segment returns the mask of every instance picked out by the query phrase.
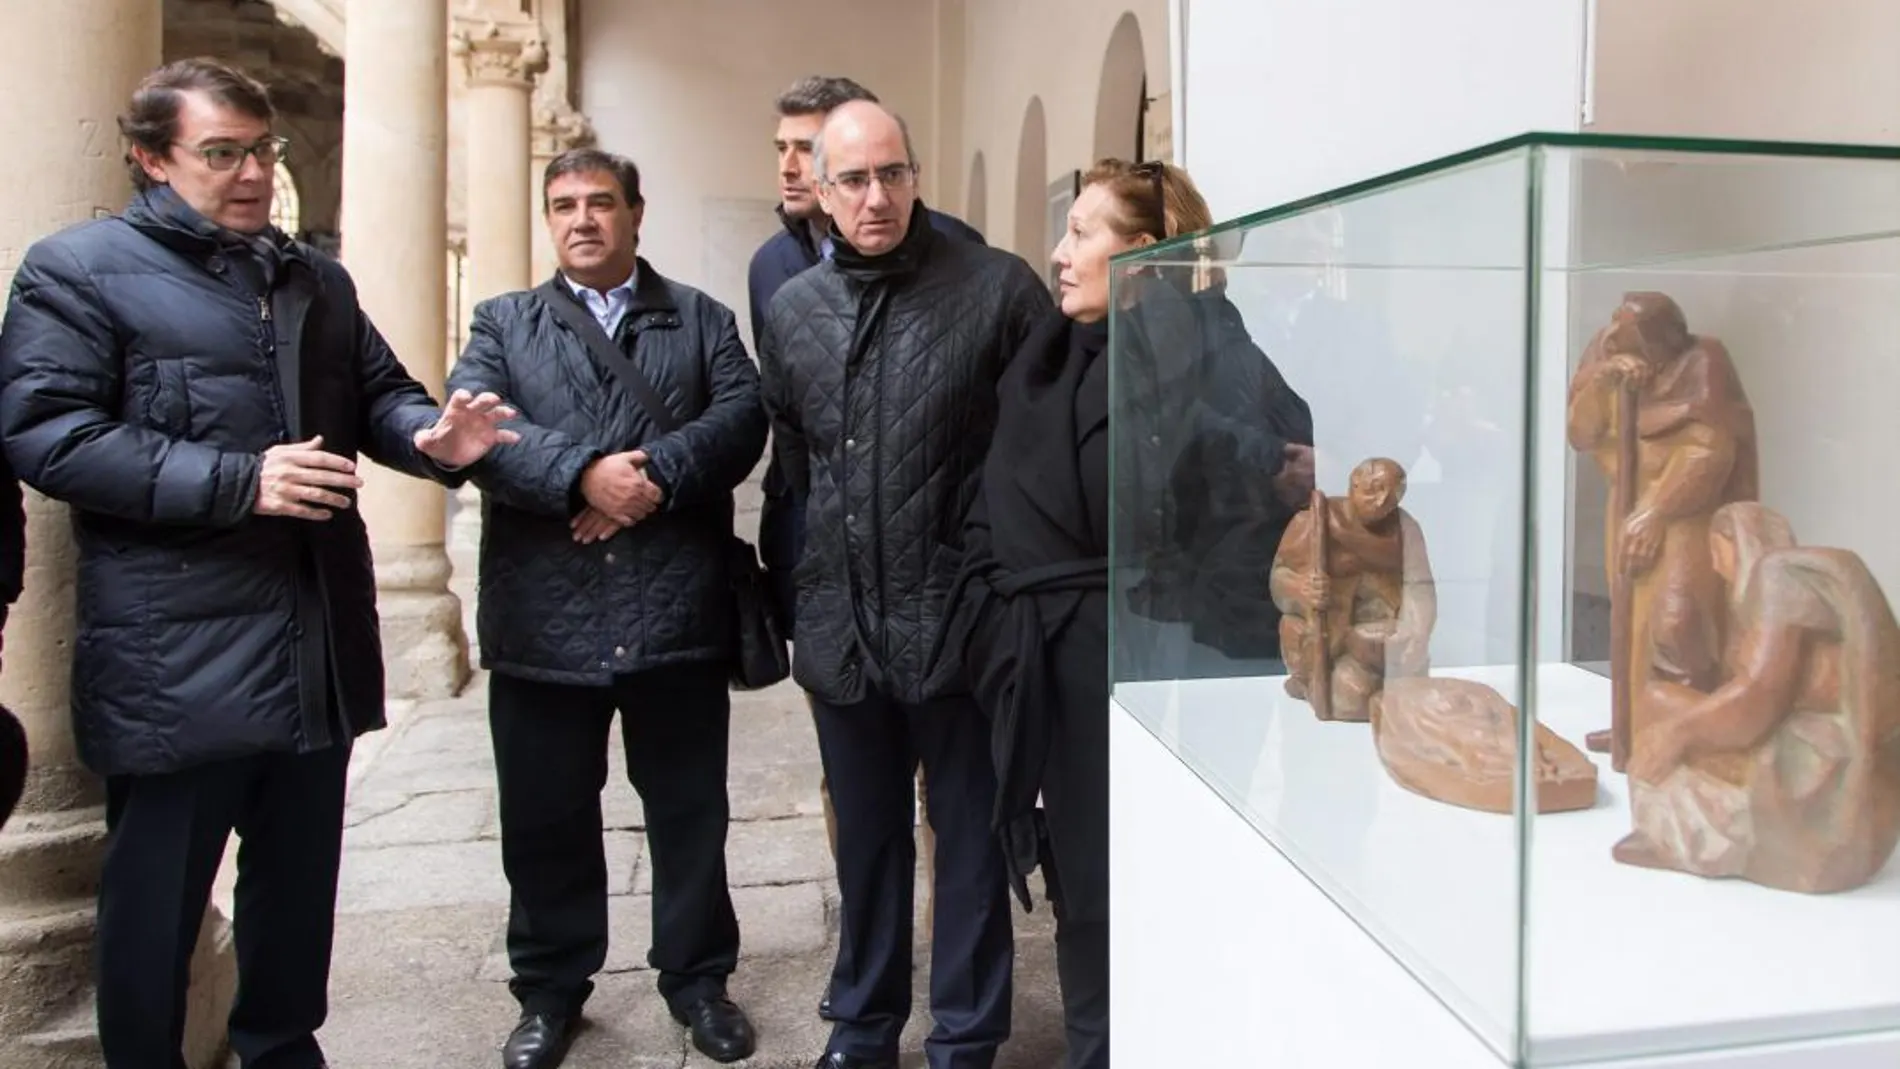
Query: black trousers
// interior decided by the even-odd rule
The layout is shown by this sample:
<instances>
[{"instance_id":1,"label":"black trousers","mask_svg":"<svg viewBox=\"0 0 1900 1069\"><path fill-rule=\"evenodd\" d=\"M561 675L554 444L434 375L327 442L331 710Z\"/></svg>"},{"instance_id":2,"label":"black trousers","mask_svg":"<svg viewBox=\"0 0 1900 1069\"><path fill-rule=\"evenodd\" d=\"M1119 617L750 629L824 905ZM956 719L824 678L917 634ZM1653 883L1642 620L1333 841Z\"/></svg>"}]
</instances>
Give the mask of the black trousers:
<instances>
[{"instance_id":1,"label":"black trousers","mask_svg":"<svg viewBox=\"0 0 1900 1069\"><path fill-rule=\"evenodd\" d=\"M1066 1069L1107 1069L1109 1062L1108 789L1107 700L1099 704L1066 702L1055 713L1050 752L1041 787L1049 840L1043 861L1045 886L1055 915L1058 976L1062 994L1067 1042Z\"/></svg>"},{"instance_id":2,"label":"black trousers","mask_svg":"<svg viewBox=\"0 0 1900 1069\"><path fill-rule=\"evenodd\" d=\"M1109 1062L1109 773L1109 670L1106 604L1098 610L1086 605L1052 652L1056 687L1050 748L1040 784L1049 840L1043 875L1056 921L1057 966L1064 1007L1068 1069L1107 1069Z\"/></svg>"},{"instance_id":3,"label":"black trousers","mask_svg":"<svg viewBox=\"0 0 1900 1069\"><path fill-rule=\"evenodd\" d=\"M1003 859L990 823L997 782L988 749L987 722L972 699L956 698L912 706L875 695L847 707L814 700L820 750L836 816L842 943L851 949L833 971L832 1011L837 1018L828 1050L873 1060L895 1058L910 1011L916 861L914 772L921 761L928 787L925 803L936 844L930 999L935 1025L924 1046L930 1069L989 1069L1010 1029L1013 953L1010 907Z\"/></svg>"},{"instance_id":4,"label":"black trousers","mask_svg":"<svg viewBox=\"0 0 1900 1069\"><path fill-rule=\"evenodd\" d=\"M608 734L618 709L629 780L642 799L652 874L652 943L648 958L668 1005L681 1010L704 997L722 994L738 959L739 933L727 882L725 851L729 813L727 779L730 702L725 669L717 664L694 664L623 675L609 688L540 683L493 673L490 684L490 719L499 783L503 865L512 893L507 942L514 975L509 987L526 1012L577 1015L593 989L592 977L604 966L608 945L607 882L600 795L606 784Z\"/></svg>"},{"instance_id":5,"label":"black trousers","mask_svg":"<svg viewBox=\"0 0 1900 1069\"><path fill-rule=\"evenodd\" d=\"M97 1021L107 1069L181 1069L189 968L214 880L231 831L241 836L233 922L239 978L236 1001L229 1018L230 1043L245 1069L315 1069L325 1061L314 1034L325 1021L349 746L338 745L309 754L269 754L217 762L171 774L107 777L108 839L100 888L96 942Z\"/></svg>"}]
</instances>

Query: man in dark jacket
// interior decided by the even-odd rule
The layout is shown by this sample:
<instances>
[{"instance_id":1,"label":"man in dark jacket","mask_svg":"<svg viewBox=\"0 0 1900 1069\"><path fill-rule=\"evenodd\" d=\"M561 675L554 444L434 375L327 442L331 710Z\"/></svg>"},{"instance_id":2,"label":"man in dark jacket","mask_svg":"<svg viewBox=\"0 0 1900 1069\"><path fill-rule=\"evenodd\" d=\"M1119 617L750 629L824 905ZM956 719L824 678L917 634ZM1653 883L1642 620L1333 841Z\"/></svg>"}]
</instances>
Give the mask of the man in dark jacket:
<instances>
[{"instance_id":1,"label":"man in dark jacket","mask_svg":"<svg viewBox=\"0 0 1900 1069\"><path fill-rule=\"evenodd\" d=\"M748 272L751 325L756 352L766 309L782 284L831 256L835 247L812 175L812 148L827 114L850 101L880 102L872 92L849 78L812 75L797 81L774 102L779 119L774 139L781 199L777 212L784 229L766 240L754 254ZM795 631L793 576L802 540L804 497L789 493L782 464L775 449L762 482L763 503L760 518L760 557L771 583L776 609L788 635ZM950 215L926 208L932 228L942 234L984 245L982 234ZM828 784L820 777L820 800L835 860L835 819ZM927 820L922 829L925 873L934 873L934 850ZM830 1020L830 984L819 1004L820 1016ZM849 969L849 945L839 946L838 970ZM924 778L919 774L919 791L925 790ZM926 918L933 912L927 903Z\"/></svg>"},{"instance_id":2,"label":"man in dark jacket","mask_svg":"<svg viewBox=\"0 0 1900 1069\"><path fill-rule=\"evenodd\" d=\"M108 838L96 936L98 1025L106 1066L174 1065L181 1055L189 958L230 831L242 836L236 906L238 994L229 1022L231 1044L246 1066L318 1067L324 1058L313 1035L324 1020L346 772L353 736L384 725L381 649L368 535L354 501L358 452L411 475L442 480L514 436L494 424L513 414L494 397L454 397L442 412L403 369L358 305L351 279L339 264L269 225L274 163L286 143L271 134L272 106L262 85L213 61L172 63L145 78L120 121L138 194L123 215L70 228L31 246L18 270L0 342L0 436L21 480L73 508L78 564L72 707L79 757L106 780Z\"/></svg>"},{"instance_id":3,"label":"man in dark jacket","mask_svg":"<svg viewBox=\"0 0 1900 1069\"><path fill-rule=\"evenodd\" d=\"M722 1063L746 1058L754 1049L753 1029L725 992L740 943L726 876L729 686L735 631L728 569L734 530L734 490L761 457L768 431L757 379L730 311L703 293L660 276L635 250L644 207L634 164L604 152L582 148L555 158L544 175L544 204L561 272L535 291L506 294L476 306L467 349L450 375L451 386L505 392L519 410L521 443L472 468L474 482L485 491L478 624L482 663L490 670L490 715L499 782L503 864L513 891L508 941L521 1017L503 1051L507 1069L548 1069L560 1062L608 949L607 890L600 801L610 725L618 709L629 778L643 801L653 876L651 961L663 996L700 1051Z\"/></svg>"},{"instance_id":4,"label":"man in dark jacket","mask_svg":"<svg viewBox=\"0 0 1900 1069\"><path fill-rule=\"evenodd\" d=\"M768 307L783 283L832 256L835 247L812 175L812 145L826 117L833 109L852 101L880 102L871 91L847 77L813 76L798 80L774 102L779 119L774 139L781 202L776 211L783 227L756 250L748 267L750 320L756 352ZM771 577L779 610L788 625L795 624L792 578L802 534L804 500L789 496L781 463L775 451L763 480L764 501L760 521L760 560ZM984 245L980 232L948 213L924 208L932 228L942 235Z\"/></svg>"},{"instance_id":5,"label":"man in dark jacket","mask_svg":"<svg viewBox=\"0 0 1900 1069\"><path fill-rule=\"evenodd\" d=\"M879 106L858 100L830 113L814 151L814 169L836 247L834 258L784 284L767 311L760 349L766 399L791 492L809 495L807 541L798 563L795 678L813 697L821 753L835 808L843 936L852 960L833 975L833 1029L825 1069L886 1069L895 1065L900 1034L909 1015L915 851L912 774L920 759L930 784L926 803L937 846L931 996L935 1025L925 1045L931 1069L985 1069L1008 1032L1012 943L1005 876L989 817L996 786L983 720L957 662L929 663L959 560L957 539L995 422L997 377L1051 299L1036 274L1020 257L938 235L915 193L916 159L902 122Z\"/></svg>"}]
</instances>

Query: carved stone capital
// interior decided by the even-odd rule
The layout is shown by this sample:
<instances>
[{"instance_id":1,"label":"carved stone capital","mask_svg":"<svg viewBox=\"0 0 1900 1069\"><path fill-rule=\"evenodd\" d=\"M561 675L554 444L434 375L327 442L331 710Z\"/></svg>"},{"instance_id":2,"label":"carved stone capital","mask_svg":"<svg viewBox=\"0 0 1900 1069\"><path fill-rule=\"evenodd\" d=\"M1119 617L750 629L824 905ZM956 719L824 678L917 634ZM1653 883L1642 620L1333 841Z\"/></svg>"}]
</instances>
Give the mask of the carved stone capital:
<instances>
[{"instance_id":1,"label":"carved stone capital","mask_svg":"<svg viewBox=\"0 0 1900 1069\"><path fill-rule=\"evenodd\" d=\"M534 78L548 68L548 51L536 24L467 19L460 20L451 38L451 51L464 61L469 86L508 86L527 90L532 88Z\"/></svg>"},{"instance_id":2,"label":"carved stone capital","mask_svg":"<svg viewBox=\"0 0 1900 1069\"><path fill-rule=\"evenodd\" d=\"M595 142L596 134L588 118L564 101L537 102L533 118L532 135L532 150L535 157L542 160L550 159L569 149L591 145Z\"/></svg>"}]
</instances>

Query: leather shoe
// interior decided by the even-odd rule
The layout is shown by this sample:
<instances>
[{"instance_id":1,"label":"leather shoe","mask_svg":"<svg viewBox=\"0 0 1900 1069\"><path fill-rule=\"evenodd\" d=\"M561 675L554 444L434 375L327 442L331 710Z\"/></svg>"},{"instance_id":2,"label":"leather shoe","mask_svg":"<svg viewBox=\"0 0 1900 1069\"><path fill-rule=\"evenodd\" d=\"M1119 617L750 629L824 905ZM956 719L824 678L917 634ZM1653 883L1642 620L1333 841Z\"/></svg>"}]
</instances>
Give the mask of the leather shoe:
<instances>
[{"instance_id":1,"label":"leather shoe","mask_svg":"<svg viewBox=\"0 0 1900 1069\"><path fill-rule=\"evenodd\" d=\"M825 1021L835 1021L832 1005L832 985L828 982L818 1007L818 1016Z\"/></svg>"},{"instance_id":2,"label":"leather shoe","mask_svg":"<svg viewBox=\"0 0 1900 1069\"><path fill-rule=\"evenodd\" d=\"M685 1007L683 1012L676 1009L672 1011L676 1021L689 1027L693 1046L715 1062L730 1063L750 1057L756 1050L756 1036L753 1026L743 1011L727 997L720 995L701 999Z\"/></svg>"},{"instance_id":3,"label":"leather shoe","mask_svg":"<svg viewBox=\"0 0 1900 1069\"><path fill-rule=\"evenodd\" d=\"M567 1052L573 1031L571 1018L539 1013L524 1013L506 1041L503 1050L503 1069L554 1069L561 1064Z\"/></svg>"},{"instance_id":4,"label":"leather shoe","mask_svg":"<svg viewBox=\"0 0 1900 1069\"><path fill-rule=\"evenodd\" d=\"M832 1052L822 1056L816 1064L816 1069L897 1069L898 1062L889 1060L869 1060L842 1053Z\"/></svg>"}]
</instances>

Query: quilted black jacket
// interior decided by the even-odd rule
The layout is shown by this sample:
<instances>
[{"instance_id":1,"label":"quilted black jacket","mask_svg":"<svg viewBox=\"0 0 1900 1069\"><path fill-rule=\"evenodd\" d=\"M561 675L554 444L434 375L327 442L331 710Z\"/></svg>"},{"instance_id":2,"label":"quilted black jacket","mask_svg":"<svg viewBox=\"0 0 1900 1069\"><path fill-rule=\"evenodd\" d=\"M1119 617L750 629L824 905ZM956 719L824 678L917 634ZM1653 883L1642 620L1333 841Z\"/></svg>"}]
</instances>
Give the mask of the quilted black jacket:
<instances>
[{"instance_id":1,"label":"quilted black jacket","mask_svg":"<svg viewBox=\"0 0 1900 1069\"><path fill-rule=\"evenodd\" d=\"M604 686L617 674L682 663L724 660L732 655L733 620L727 573L735 487L749 475L764 449L769 425L760 403L758 371L742 345L732 312L696 289L667 280L640 260L632 302L614 338L667 403L682 425L663 436L633 395L530 290L482 301L475 309L468 346L449 376L449 389L494 390L520 410L520 443L495 451L469 471L484 495L477 623L481 662L496 672L548 682ZM666 495L662 510L601 543L575 544L568 522L584 505L578 480L592 459L636 448L650 454L649 474ZM554 287L589 315L559 278Z\"/></svg>"},{"instance_id":2,"label":"quilted black jacket","mask_svg":"<svg viewBox=\"0 0 1900 1069\"><path fill-rule=\"evenodd\" d=\"M839 241L837 256L785 283L768 308L759 349L765 396L791 493L806 497L806 539L794 575L796 598L795 680L818 698L838 705L863 700L868 685L897 701L916 702L969 690L958 662L928 663L960 557L960 523L974 496L996 418L996 380L1052 298L1032 269L1014 254L938 235L924 211L916 211L904 243L881 257L863 257Z\"/></svg>"},{"instance_id":3,"label":"quilted black jacket","mask_svg":"<svg viewBox=\"0 0 1900 1069\"><path fill-rule=\"evenodd\" d=\"M323 435L325 450L355 458L359 452L409 474L454 482L414 449L411 436L438 415L425 389L409 377L361 310L349 274L324 254L271 232L266 276L257 249L235 243L162 185L137 197L122 217L83 223L34 244L16 275L0 344L0 426L9 460L23 482L71 507L78 554L72 712L79 755L96 774L165 774L218 760L271 751L313 750L384 724L384 678L371 550L360 511L343 508L323 522L253 515L261 453L271 445Z\"/></svg>"}]
</instances>

